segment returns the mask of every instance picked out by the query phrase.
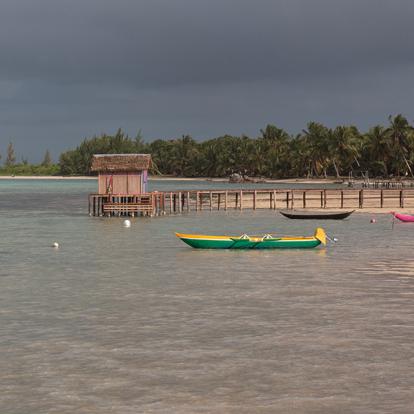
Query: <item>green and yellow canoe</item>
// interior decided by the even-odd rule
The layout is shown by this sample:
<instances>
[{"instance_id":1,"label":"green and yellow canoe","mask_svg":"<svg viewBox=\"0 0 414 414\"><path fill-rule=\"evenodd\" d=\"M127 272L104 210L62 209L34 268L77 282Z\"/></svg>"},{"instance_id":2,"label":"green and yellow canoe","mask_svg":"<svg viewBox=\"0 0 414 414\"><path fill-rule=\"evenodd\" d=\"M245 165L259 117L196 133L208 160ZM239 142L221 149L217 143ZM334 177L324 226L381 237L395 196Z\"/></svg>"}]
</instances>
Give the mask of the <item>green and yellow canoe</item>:
<instances>
[{"instance_id":1,"label":"green and yellow canoe","mask_svg":"<svg viewBox=\"0 0 414 414\"><path fill-rule=\"evenodd\" d=\"M306 237L279 237L269 234L262 236L253 236L245 235L233 237L234 236L218 236L208 235L188 234L176 233L177 237L190 246L194 248L209 249L279 249L302 248L313 248L326 243L326 236L325 231L321 228L316 228L314 236Z\"/></svg>"}]
</instances>

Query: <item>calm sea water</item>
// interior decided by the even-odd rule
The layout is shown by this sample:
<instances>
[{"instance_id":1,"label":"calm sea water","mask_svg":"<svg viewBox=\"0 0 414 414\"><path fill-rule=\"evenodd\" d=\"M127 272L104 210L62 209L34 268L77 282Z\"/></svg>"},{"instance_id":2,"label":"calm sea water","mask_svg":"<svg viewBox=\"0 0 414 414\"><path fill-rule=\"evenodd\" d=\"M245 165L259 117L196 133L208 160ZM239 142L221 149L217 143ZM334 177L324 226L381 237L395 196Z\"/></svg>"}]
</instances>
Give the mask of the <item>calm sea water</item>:
<instances>
[{"instance_id":1,"label":"calm sea water","mask_svg":"<svg viewBox=\"0 0 414 414\"><path fill-rule=\"evenodd\" d=\"M122 228L122 219L90 218L87 214L87 194L96 190L95 181L0 181L0 414L79 413L414 413L414 225L396 224L393 229L389 216L377 216L377 224L370 224L371 214L355 214L347 221L318 223L340 240L336 244L312 250L262 251L193 251L174 236L174 231L216 233L273 233L299 235L312 233L316 223L291 221L272 211L242 212L206 212L188 215L132 219L132 228ZM153 182L152 189L183 188L206 186L217 188L217 183ZM60 250L50 248L54 240L60 243Z\"/></svg>"}]
</instances>

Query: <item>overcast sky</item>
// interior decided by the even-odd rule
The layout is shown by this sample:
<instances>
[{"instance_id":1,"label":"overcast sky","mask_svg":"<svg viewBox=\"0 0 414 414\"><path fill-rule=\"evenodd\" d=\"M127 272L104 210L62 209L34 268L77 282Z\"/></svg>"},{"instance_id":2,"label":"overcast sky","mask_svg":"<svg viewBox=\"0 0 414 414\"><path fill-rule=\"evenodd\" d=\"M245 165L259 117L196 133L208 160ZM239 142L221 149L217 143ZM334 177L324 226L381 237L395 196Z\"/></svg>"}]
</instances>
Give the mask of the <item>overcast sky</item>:
<instances>
[{"instance_id":1,"label":"overcast sky","mask_svg":"<svg viewBox=\"0 0 414 414\"><path fill-rule=\"evenodd\" d=\"M414 0L108 0L0 0L0 152L4 157L9 140L14 143L19 161L22 156L33 162L41 160L46 149L50 149L56 161L59 152L77 146L83 138L104 132L113 133L120 127L133 136L141 129L145 140L177 137L187 133L200 140L225 134L247 134L254 137L269 122L296 134L312 119L330 126L353 123L363 130L377 123L386 123L388 114L403 113L410 121L414 121Z\"/></svg>"}]
</instances>

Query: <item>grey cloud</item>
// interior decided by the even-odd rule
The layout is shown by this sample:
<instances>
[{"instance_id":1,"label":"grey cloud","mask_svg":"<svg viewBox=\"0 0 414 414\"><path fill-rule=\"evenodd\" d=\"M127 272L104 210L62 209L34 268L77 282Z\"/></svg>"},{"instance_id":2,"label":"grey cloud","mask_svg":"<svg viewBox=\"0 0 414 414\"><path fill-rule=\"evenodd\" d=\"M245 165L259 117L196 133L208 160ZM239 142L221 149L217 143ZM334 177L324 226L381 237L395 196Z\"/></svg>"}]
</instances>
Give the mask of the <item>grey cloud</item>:
<instances>
[{"instance_id":1,"label":"grey cloud","mask_svg":"<svg viewBox=\"0 0 414 414\"><path fill-rule=\"evenodd\" d=\"M142 128L145 138L170 137L189 132L200 139L228 132L253 134L269 122L276 123L292 132L297 132L312 118L331 124L352 122L363 128L374 122L384 122L388 114L402 112L409 116L413 105L412 72L414 55L412 51L414 4L411 0L257 0L117 0L2 0L0 7L0 150L12 136L17 147L38 155L48 146L56 153L79 142L82 137L124 126L132 135Z\"/></svg>"}]
</instances>

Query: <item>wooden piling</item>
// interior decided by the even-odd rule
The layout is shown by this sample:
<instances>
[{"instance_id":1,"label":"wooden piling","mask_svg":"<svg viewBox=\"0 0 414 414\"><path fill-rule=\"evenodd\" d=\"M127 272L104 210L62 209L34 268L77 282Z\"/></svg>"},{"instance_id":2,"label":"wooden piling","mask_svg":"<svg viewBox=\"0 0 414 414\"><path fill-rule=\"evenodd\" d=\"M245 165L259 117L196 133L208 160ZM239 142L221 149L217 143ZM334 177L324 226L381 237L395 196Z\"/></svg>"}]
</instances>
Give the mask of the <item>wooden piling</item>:
<instances>
[{"instance_id":1,"label":"wooden piling","mask_svg":"<svg viewBox=\"0 0 414 414\"><path fill-rule=\"evenodd\" d=\"M256 210L264 208L268 209L285 208L292 209L296 207L311 208L318 208L320 195L320 208L327 208L329 203L329 207L336 208L345 208L350 204L362 209L366 206L376 205L382 208L386 207L403 208L409 207L414 199L412 190L407 191L402 188L397 190L393 188L387 189L382 188L374 191L369 190L364 200L364 190L345 189L331 190L324 189L314 190L301 189L287 190L266 189L248 190L239 189L235 190L196 190L157 192L140 195L129 195L89 194L88 199L88 214L92 216L125 216L154 214L159 215L167 213L171 214L203 210L203 196L204 198L204 207L211 210L227 210L233 208L242 210L247 209ZM277 196L282 202L278 204Z\"/></svg>"},{"instance_id":2,"label":"wooden piling","mask_svg":"<svg viewBox=\"0 0 414 414\"><path fill-rule=\"evenodd\" d=\"M364 191L362 188L359 192L359 208L362 209L363 207L364 195Z\"/></svg>"}]
</instances>

